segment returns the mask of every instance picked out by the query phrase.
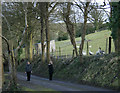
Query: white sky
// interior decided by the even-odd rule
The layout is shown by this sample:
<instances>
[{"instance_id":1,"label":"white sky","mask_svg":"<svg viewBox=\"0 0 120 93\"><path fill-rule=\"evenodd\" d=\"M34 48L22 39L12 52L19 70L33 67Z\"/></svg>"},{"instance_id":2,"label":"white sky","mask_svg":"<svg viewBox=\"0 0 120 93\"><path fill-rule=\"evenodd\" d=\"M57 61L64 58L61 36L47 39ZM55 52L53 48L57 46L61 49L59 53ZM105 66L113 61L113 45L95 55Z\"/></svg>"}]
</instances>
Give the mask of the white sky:
<instances>
[{"instance_id":1,"label":"white sky","mask_svg":"<svg viewBox=\"0 0 120 93\"><path fill-rule=\"evenodd\" d=\"M107 5L101 8L107 8L104 10L108 12L108 16L109 15L110 9L109 1L107 0L73 0L76 2L78 2L83 1L81 2L91 1L91 3L95 3L95 2L99 4L97 5L104 5L103 1L104 2L105 1L106 4ZM106 15L105 13L104 18L108 18L107 13ZM76 9L75 11L78 12L82 12ZM83 22L83 18L82 17L81 22ZM107 21L109 21L108 19ZM89 24L89 21L88 22Z\"/></svg>"},{"instance_id":2,"label":"white sky","mask_svg":"<svg viewBox=\"0 0 120 93\"><path fill-rule=\"evenodd\" d=\"M108 8L105 10L110 12L110 7L109 2L110 0L73 0L76 2L82 1L83 2L91 1L92 3L96 2L100 5L101 5L105 4L103 2L105 1L106 5L104 8Z\"/></svg>"},{"instance_id":3,"label":"white sky","mask_svg":"<svg viewBox=\"0 0 120 93\"><path fill-rule=\"evenodd\" d=\"M105 3L108 4L104 7L108 9L105 9L110 12L110 6L108 0L96 0L91 0L94 2L95 1L99 3L101 5L103 5L103 2L105 1Z\"/></svg>"}]
</instances>

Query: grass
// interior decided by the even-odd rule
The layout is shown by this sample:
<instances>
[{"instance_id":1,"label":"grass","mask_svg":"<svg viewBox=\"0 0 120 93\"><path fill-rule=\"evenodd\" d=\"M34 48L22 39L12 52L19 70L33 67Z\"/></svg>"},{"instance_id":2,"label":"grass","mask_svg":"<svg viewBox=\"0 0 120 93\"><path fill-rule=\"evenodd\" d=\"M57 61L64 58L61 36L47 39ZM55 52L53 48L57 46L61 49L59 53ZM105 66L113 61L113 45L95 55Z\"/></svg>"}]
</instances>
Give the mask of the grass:
<instances>
[{"instance_id":1,"label":"grass","mask_svg":"<svg viewBox=\"0 0 120 93\"><path fill-rule=\"evenodd\" d=\"M54 78L67 81L71 81L71 82L87 84L103 87L107 87L111 88L116 89L119 87L118 82L118 77L115 76L119 73L118 72L117 54L113 53L109 54L106 54L101 56L84 56L84 61L82 65L78 57L76 57L71 60L67 59L55 59L53 60L54 66ZM96 52L100 46L105 52L106 46L106 38L108 38L111 34L111 32L107 30L105 30L103 31L94 33L87 35L86 34L86 39L89 40L89 45L92 46L90 49L92 52L96 53ZM47 63L42 63L40 57L35 56L37 57L32 62L33 69L33 73L36 75L49 78L48 77L48 70ZM62 41L57 41L56 44L57 51L61 46L62 53L63 55L67 54L68 55L72 54L72 45L70 44L70 40L66 40ZM20 71L24 70L25 62L19 66L18 70ZM114 48L113 39L111 48L112 47L111 51L113 52L115 51ZM85 41L84 50L85 51L86 49L86 43ZM79 40L80 42L80 38L76 38L77 43ZM78 43L77 46L79 45ZM108 53L108 51L106 52ZM58 56L58 53L57 54Z\"/></svg>"},{"instance_id":2,"label":"grass","mask_svg":"<svg viewBox=\"0 0 120 93\"><path fill-rule=\"evenodd\" d=\"M39 85L38 85L33 84L32 86L34 87L30 88L30 86L32 85L26 84L25 83L27 82L24 82L24 83L25 85L22 85L18 83L17 86L20 87L16 90L12 89L14 90L6 90L6 89L8 86L9 80L10 78L8 74L4 74L5 80L5 84L3 86L3 91L26 91L31 92L40 91L38 92L42 91L54 91L54 92L56 91L50 88L46 88ZM43 92L41 92L41 93L42 93ZM51 92L51 93L52 93L53 92Z\"/></svg>"},{"instance_id":3,"label":"grass","mask_svg":"<svg viewBox=\"0 0 120 93\"><path fill-rule=\"evenodd\" d=\"M106 51L106 38L107 38L111 35L111 31L107 30L104 30L104 31L93 33L86 35L86 40L90 40L89 41L88 45L92 47L88 49L90 50L95 54L97 53L95 52L99 50L98 49L100 46L102 50ZM57 41L55 42L56 46L56 52L52 53L56 56L59 56L59 51L58 53L59 50L59 46L61 49L61 55L72 55L73 49L73 47L70 41L71 40L65 40L63 41ZM111 52L114 52L115 51L114 46L113 40L112 38L111 47ZM23 47L23 52L20 57L20 59L25 58L25 50ZM83 52L84 51L88 52L87 51L87 43L85 40ZM77 39L76 37L76 42L80 42L81 38L79 36ZM108 44L109 40L107 43L107 54L108 52ZM79 46L81 45L77 43L77 46Z\"/></svg>"},{"instance_id":4,"label":"grass","mask_svg":"<svg viewBox=\"0 0 120 93\"><path fill-rule=\"evenodd\" d=\"M117 74L119 73L118 70L118 59L117 54L113 53L109 54L107 54L100 56L84 56L83 59L83 63L80 62L80 60L79 56L72 59L52 59L52 60L54 64L54 73L53 78L57 79L58 80L68 81L81 84L85 84L89 85L102 87L105 88L117 89L119 87L118 83L118 79ZM40 57L36 57L33 61L32 63L31 61L33 68L33 74L43 77L48 78L48 65L45 61L45 63L41 62L41 61ZM25 62L19 66L18 71L22 71L22 68L24 71Z\"/></svg>"},{"instance_id":5,"label":"grass","mask_svg":"<svg viewBox=\"0 0 120 93\"><path fill-rule=\"evenodd\" d=\"M23 89L20 91L55 91L55 90L48 88L40 87L42 86L37 86L37 87L33 89L27 87L23 87L22 85L21 89ZM34 85L33 85L34 87L36 86Z\"/></svg>"},{"instance_id":6,"label":"grass","mask_svg":"<svg viewBox=\"0 0 120 93\"><path fill-rule=\"evenodd\" d=\"M21 89L19 86L19 84L17 84L17 89L16 86L10 85L12 86L9 86L10 80L10 75L8 73L4 73L4 81L2 90L3 92L16 91L20 91Z\"/></svg>"},{"instance_id":7,"label":"grass","mask_svg":"<svg viewBox=\"0 0 120 93\"><path fill-rule=\"evenodd\" d=\"M99 47L103 48L101 49L105 51L106 50L106 38L107 38L111 35L111 31L105 30L103 31L94 33L86 35L86 40L89 40L89 46L91 46L90 50L95 54ZM73 46L71 45L70 40L65 40L63 41L56 41L56 48L58 52L59 48L60 47L61 47L62 55L67 55L65 54L70 55L72 55ZM114 52L115 51L114 48L113 39L112 42L111 51ZM82 50L86 51L87 49L87 42L85 42L84 47L84 49ZM82 39L80 37L78 38L76 38L76 42L78 42ZM107 48L107 54L108 52L108 47ZM77 44L78 47L80 44ZM108 46L108 43L107 45Z\"/></svg>"},{"instance_id":8,"label":"grass","mask_svg":"<svg viewBox=\"0 0 120 93\"><path fill-rule=\"evenodd\" d=\"M25 87L21 87L22 89L22 91L35 91L35 90Z\"/></svg>"}]
</instances>

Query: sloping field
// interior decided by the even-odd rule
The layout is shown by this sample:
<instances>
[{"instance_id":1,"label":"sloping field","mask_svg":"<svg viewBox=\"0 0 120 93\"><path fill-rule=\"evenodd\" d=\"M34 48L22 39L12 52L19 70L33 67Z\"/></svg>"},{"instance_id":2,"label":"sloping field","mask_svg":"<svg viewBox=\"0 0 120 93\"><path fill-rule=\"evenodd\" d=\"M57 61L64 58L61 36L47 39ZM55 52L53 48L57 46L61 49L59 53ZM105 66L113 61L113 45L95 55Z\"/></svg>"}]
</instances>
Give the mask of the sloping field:
<instances>
[{"instance_id":1,"label":"sloping field","mask_svg":"<svg viewBox=\"0 0 120 93\"><path fill-rule=\"evenodd\" d=\"M91 50L89 51L92 51L95 55L97 50L98 52L98 48L101 47L101 49L105 51L106 49L106 38L107 38L111 35L111 31L105 30L103 31L94 33L87 35L86 36L86 40L90 41L89 42L89 46L92 46L88 48ZM70 42L70 40L66 40L62 41L57 41L56 44L56 48L58 52L59 50L59 46L61 49L62 55L67 55L65 54L70 55L72 55L73 47ZM80 42L81 38L79 37L80 38L76 38L77 46L81 45L80 44ZM87 51L87 43L85 40L84 51ZM112 50L110 51L114 52L114 48L113 39L112 41ZM108 46L109 40L107 43L107 54L108 52ZM54 53L57 54L58 56L58 53Z\"/></svg>"}]
</instances>

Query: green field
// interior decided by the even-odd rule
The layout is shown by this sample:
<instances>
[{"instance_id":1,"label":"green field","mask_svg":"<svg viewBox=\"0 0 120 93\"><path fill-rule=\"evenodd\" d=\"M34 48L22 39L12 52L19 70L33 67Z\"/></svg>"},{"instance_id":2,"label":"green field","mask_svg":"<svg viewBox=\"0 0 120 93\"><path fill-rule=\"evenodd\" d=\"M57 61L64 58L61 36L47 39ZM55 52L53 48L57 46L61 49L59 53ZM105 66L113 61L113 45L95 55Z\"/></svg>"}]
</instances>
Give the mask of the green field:
<instances>
[{"instance_id":1,"label":"green field","mask_svg":"<svg viewBox=\"0 0 120 93\"><path fill-rule=\"evenodd\" d=\"M101 47L101 49L105 51L106 50L106 38L107 38L111 35L111 31L105 30L103 31L94 33L87 35L86 36L86 40L89 40L89 46L91 46L91 48L88 48L95 54L99 47ZM59 47L61 47L62 55L67 55L65 54L70 55L72 55L73 46L71 45L70 40L65 40L63 41L56 41L56 47L57 51L59 51ZM113 39L112 42L112 46L110 47L112 47L111 51L114 52L115 51L114 48ZM86 51L87 49L87 42L85 42L84 49L83 51ZM82 39L80 37L78 38L76 38L76 42L78 42ZM108 52L108 47L107 48L107 54ZM80 44L77 44L78 47ZM58 53L54 53L57 54L58 56ZM108 43L107 45L108 46Z\"/></svg>"},{"instance_id":2,"label":"green field","mask_svg":"<svg viewBox=\"0 0 120 93\"><path fill-rule=\"evenodd\" d=\"M89 46L92 46L89 48L91 52L92 51L95 55L97 50L98 52L98 48L101 47L101 49L105 51L106 49L106 38L107 38L111 35L111 31L105 30L103 31L94 33L86 35L86 40L89 40ZM64 55L72 55L73 49L73 47L70 41L71 40L66 40L62 41L56 41L55 45L56 43L56 52L52 53L56 56L59 56L59 46L61 49L61 54ZM82 51L87 51L87 43L85 40L84 46L84 50ZM112 45L111 48L112 46L111 52L112 52L116 51L114 49L113 39L112 41ZM23 55L22 53L21 58L25 58L25 51L23 48ZM79 36L77 39L76 37L76 42L80 42L81 38ZM110 42L107 42L107 54L108 52L108 43ZM77 43L77 46L81 45L79 44L81 43ZM79 48L78 49L79 51Z\"/></svg>"}]
</instances>

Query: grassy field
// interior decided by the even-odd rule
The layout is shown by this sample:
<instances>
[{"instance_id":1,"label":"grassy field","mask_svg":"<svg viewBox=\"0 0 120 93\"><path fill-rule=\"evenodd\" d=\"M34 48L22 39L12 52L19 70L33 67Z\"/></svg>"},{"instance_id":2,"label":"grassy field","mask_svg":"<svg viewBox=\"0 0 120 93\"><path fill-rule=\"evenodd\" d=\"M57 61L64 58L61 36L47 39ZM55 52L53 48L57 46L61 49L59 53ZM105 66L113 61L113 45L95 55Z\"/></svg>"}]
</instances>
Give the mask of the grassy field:
<instances>
[{"instance_id":1,"label":"grassy field","mask_svg":"<svg viewBox=\"0 0 120 93\"><path fill-rule=\"evenodd\" d=\"M111 31L105 30L103 31L94 33L87 35L86 36L86 40L89 40L89 46L91 46L91 48L88 48L95 54L99 47L103 48L101 49L105 51L106 49L106 38L107 38L111 35ZM65 54L70 55L72 55L73 46L71 45L70 40L66 40L62 41L57 41L56 43L56 47L57 51L59 51L59 47L61 47L62 55L67 55ZM84 49L83 51L87 51L87 42L85 42ZM113 39L112 41L112 50L110 51L114 52L114 48ZM79 37L80 38L76 38L76 42L79 42L80 42L81 38ZM107 48L107 54L108 52L108 46ZM81 45L78 43L77 46Z\"/></svg>"},{"instance_id":2,"label":"grassy field","mask_svg":"<svg viewBox=\"0 0 120 93\"><path fill-rule=\"evenodd\" d=\"M89 48L91 52L92 51L95 55L97 50L98 52L98 48L101 47L101 49L105 51L106 49L106 38L107 38L111 35L111 31L105 30L103 31L94 33L87 35L86 36L86 40L89 40L89 46L92 46ZM72 55L73 49L73 47L70 41L71 40L66 40L62 41L57 41L55 42L56 46L56 52L52 53L56 56L59 56L59 51L58 53L59 50L59 46L61 49L61 54L64 55ZM81 44L79 43L81 39L80 37L78 38L76 38L76 42L78 42L77 45L78 46ZM85 40L84 49L83 51L87 51L87 43ZM116 51L114 49L113 39L112 41L112 45L111 48L112 46L111 52L112 52ZM23 55L22 53L21 58L25 58L25 49L23 49ZM107 43L107 54L108 52L108 44L109 40ZM79 48L78 49L79 51Z\"/></svg>"}]
</instances>

